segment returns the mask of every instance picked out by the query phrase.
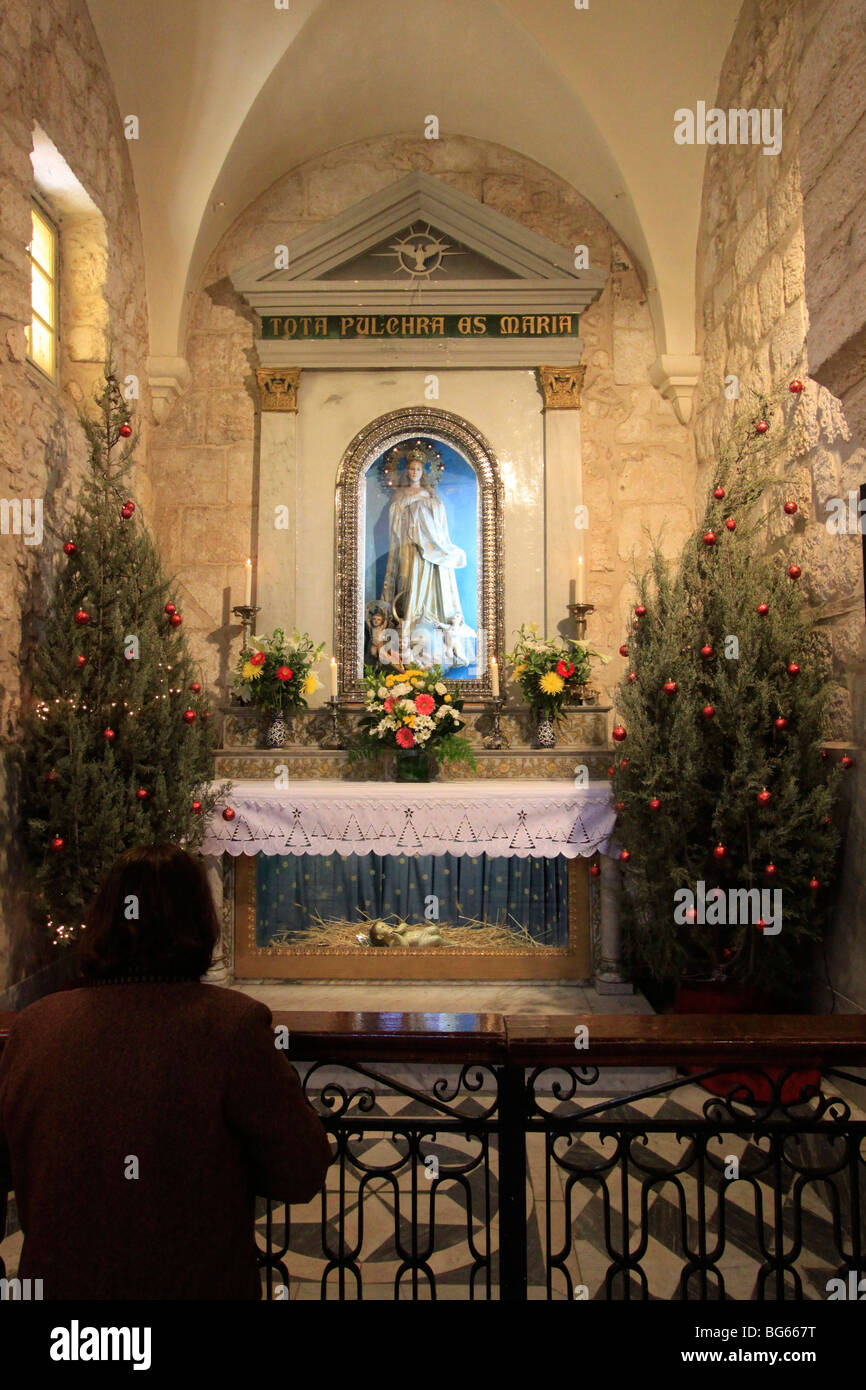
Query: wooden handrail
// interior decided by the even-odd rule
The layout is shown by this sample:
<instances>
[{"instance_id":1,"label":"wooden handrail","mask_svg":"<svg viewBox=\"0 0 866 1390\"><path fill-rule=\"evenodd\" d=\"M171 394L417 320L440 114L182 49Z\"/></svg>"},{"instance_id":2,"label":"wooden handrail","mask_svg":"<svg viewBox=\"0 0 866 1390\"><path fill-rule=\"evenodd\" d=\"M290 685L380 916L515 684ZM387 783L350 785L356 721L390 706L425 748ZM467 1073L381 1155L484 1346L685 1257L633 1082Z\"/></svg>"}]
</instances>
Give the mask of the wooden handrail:
<instances>
[{"instance_id":1,"label":"wooden handrail","mask_svg":"<svg viewBox=\"0 0 866 1390\"><path fill-rule=\"evenodd\" d=\"M470 1061L529 1066L548 1065L655 1066L774 1065L781 1066L866 1065L866 1015L666 1015L600 1014L535 1016L486 1013L273 1011L274 1025L289 1029L287 1054L298 1061L367 1062L383 1061L460 1063ZM16 1016L0 1012L0 1051ZM587 1028L587 1048L575 1048L576 1028Z\"/></svg>"}]
</instances>

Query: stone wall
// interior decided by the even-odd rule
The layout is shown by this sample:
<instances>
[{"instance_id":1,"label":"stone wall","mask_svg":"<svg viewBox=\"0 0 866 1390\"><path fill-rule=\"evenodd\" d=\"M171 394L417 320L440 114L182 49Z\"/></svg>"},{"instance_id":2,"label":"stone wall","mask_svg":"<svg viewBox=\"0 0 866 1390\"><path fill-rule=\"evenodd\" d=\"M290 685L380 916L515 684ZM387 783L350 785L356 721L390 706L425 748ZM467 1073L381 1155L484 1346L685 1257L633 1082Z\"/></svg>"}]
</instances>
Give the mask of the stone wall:
<instances>
[{"instance_id":1,"label":"stone wall","mask_svg":"<svg viewBox=\"0 0 866 1390\"><path fill-rule=\"evenodd\" d=\"M254 323L227 278L231 272L414 170L423 170L565 247L587 244L591 263L611 273L603 296L581 320L587 370L583 400L584 496L590 515L588 597L597 607L587 631L591 644L614 653L622 640L631 592L629 573L632 554L646 555L646 528L664 531L664 546L674 554L693 523L693 457L691 437L647 380L647 368L657 354L641 275L605 221L575 190L537 164L499 146L459 136L433 142L394 136L350 145L294 169L262 194L239 218L210 257L191 305L185 351L191 371L190 386L154 435L152 457L157 504L156 529L166 563L178 576L178 599L189 635L211 681L219 682L235 659L237 627L230 642L226 629L229 608L243 593L243 558L255 553L256 413ZM623 666L619 658L600 675L599 685L612 685ZM547 618L551 632L567 615L568 589L564 585L562 614ZM318 563L330 566L330 537L326 537ZM315 639L330 642L331 633L316 632ZM290 627L295 614L286 612L282 621ZM522 615L528 622L542 617L535 612ZM298 407L305 409L302 378Z\"/></svg>"},{"instance_id":2,"label":"stone wall","mask_svg":"<svg viewBox=\"0 0 866 1390\"><path fill-rule=\"evenodd\" d=\"M746 0L722 72L715 104L725 110L735 107L783 109L783 144L779 156L766 156L759 145L710 146L705 173L697 275L698 341L704 364L695 400L695 429L700 497L711 477L719 439L736 414L749 411L747 387L769 388L799 375L808 385L794 412L783 470L786 496L794 497L800 509L794 523L784 516L777 493L767 505L767 546L802 566L801 584L821 624L832 655L834 685L831 748L862 745L866 719L863 579L860 534L830 535L825 524L829 500L857 487L866 473L866 456L837 398L809 377L811 345L805 283L815 261L821 267L839 239L835 216L825 218L826 247L812 225L807 259L801 166L802 123L813 115L819 93L811 91L805 55L813 44L838 48L839 24L855 7L842 0L817 5L781 0ZM845 787L852 809L838 918L829 949L831 982L841 1008L866 1007L866 963L863 951L862 907L866 898L866 849L862 789L863 769L858 766ZM726 399L723 382L729 373L739 377L740 401ZM863 195L862 158L857 156L858 192ZM828 136L826 159L839 155ZM842 142L847 151L854 137L849 133ZM813 182L817 162L810 156Z\"/></svg>"},{"instance_id":3,"label":"stone wall","mask_svg":"<svg viewBox=\"0 0 866 1390\"><path fill-rule=\"evenodd\" d=\"M63 519L72 512L88 455L77 415L98 374L109 332L114 341L118 366L141 379L145 437L149 410L146 382L147 329L143 263L136 194L120 115L100 47L83 0L57 0L37 7L22 0L7 0L0 25L0 319L0 496L43 500L44 538L42 545L25 546L21 536L0 535L0 801L13 812L3 817L0 839L0 979L14 980L40 963L42 947L27 934L22 905L11 888L22 876L14 844L14 791L8 750L15 740L20 697L20 662L38 635L38 621L63 536ZM30 155L36 129L42 130L71 169L90 208L77 214L63 204L55 208L61 239L61 345L58 380L52 384L25 360L25 327L30 318L30 273L27 255L34 176ZM135 482L144 515L149 511L150 490L145 469Z\"/></svg>"}]
</instances>

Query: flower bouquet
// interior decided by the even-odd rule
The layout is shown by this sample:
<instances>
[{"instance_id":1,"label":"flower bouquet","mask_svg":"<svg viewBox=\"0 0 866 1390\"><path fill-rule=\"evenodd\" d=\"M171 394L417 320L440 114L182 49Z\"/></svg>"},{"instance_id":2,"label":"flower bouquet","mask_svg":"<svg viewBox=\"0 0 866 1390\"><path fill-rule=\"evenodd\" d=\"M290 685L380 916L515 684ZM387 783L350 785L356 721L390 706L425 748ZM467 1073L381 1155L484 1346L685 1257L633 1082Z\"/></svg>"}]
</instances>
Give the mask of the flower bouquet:
<instances>
[{"instance_id":1,"label":"flower bouquet","mask_svg":"<svg viewBox=\"0 0 866 1390\"><path fill-rule=\"evenodd\" d=\"M520 639L512 651L506 654L506 659L512 666L512 675L517 681L534 717L539 724L539 741L542 746L551 746L556 737L551 739L549 726L554 726L562 717L563 707L567 700L582 704L582 694L590 676L591 658L595 657L606 663L610 659L588 647L585 642L563 637L545 638L539 636L537 624L521 624L518 633Z\"/></svg>"},{"instance_id":2,"label":"flower bouquet","mask_svg":"<svg viewBox=\"0 0 866 1390\"><path fill-rule=\"evenodd\" d=\"M380 757L382 753L393 750L397 756L397 780L427 781L434 772L436 761L465 760L474 771L476 766L470 742L456 731L462 726L463 699L451 692L441 677L441 669L438 665L425 670L411 667L403 672L383 675L382 671L368 666L364 670L365 704L356 745L349 751L348 762Z\"/></svg>"},{"instance_id":3,"label":"flower bouquet","mask_svg":"<svg viewBox=\"0 0 866 1390\"><path fill-rule=\"evenodd\" d=\"M281 747L287 735L285 712L307 706L307 697L317 689L320 683L312 671L324 649L324 643L315 646L309 634L293 629L291 643L287 642L285 632L278 627L270 636L251 636L246 647L240 652L233 680L233 687L242 704L254 704L271 716L267 739L269 746Z\"/></svg>"}]
</instances>

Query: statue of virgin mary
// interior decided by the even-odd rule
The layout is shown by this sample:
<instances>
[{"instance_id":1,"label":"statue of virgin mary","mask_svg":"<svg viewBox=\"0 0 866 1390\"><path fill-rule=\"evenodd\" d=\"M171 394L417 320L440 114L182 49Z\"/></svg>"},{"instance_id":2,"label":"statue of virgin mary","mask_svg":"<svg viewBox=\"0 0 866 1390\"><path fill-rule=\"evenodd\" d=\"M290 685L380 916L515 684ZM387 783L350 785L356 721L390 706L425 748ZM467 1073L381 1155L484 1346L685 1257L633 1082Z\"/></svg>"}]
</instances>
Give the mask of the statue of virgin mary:
<instances>
[{"instance_id":1,"label":"statue of virgin mary","mask_svg":"<svg viewBox=\"0 0 866 1390\"><path fill-rule=\"evenodd\" d=\"M401 484L395 488L389 511L389 552L381 599L389 604L400 629L403 659L424 668L438 663L444 671L475 664L476 633L465 623L454 570L466 567L466 552L451 543L444 503L424 479L424 453L416 447L409 451Z\"/></svg>"}]
</instances>

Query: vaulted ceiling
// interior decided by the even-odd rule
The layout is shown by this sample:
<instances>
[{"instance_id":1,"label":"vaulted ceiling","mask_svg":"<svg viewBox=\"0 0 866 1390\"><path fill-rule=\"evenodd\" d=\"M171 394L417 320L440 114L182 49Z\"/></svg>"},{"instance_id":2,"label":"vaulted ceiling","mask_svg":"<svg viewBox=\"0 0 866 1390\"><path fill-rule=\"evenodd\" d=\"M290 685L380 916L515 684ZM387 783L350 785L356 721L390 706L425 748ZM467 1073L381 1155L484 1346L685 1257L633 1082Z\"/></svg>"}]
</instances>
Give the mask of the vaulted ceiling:
<instances>
[{"instance_id":1,"label":"vaulted ceiling","mask_svg":"<svg viewBox=\"0 0 866 1390\"><path fill-rule=\"evenodd\" d=\"M532 158L570 183L606 217L641 265L649 291L660 355L695 352L695 263L705 147L675 145L673 111L715 99L721 65L742 0L589 0L589 9L577 9L571 0L288 0L288 9L266 0L113 0L87 0L114 81L122 116L134 112L140 119L140 137L131 147L145 246L152 355L182 353L186 298L220 236L259 193L298 164L351 142L396 133L422 132L426 115L437 114L442 132L490 140Z\"/></svg>"}]
</instances>

